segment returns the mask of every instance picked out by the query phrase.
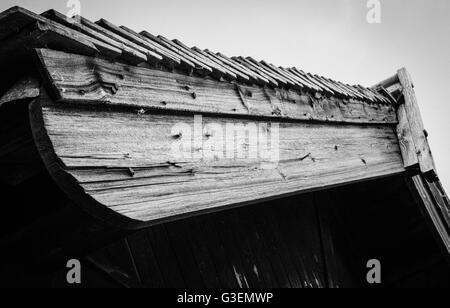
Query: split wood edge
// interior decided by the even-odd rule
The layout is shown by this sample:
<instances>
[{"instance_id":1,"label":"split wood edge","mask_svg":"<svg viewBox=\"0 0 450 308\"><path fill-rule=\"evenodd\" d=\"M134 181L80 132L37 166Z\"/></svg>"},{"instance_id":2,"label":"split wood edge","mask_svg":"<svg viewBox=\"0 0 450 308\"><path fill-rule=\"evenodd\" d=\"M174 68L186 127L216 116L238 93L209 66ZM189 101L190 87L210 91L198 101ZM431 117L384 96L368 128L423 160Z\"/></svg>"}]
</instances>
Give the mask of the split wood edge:
<instances>
[{"instance_id":1,"label":"split wood edge","mask_svg":"<svg viewBox=\"0 0 450 308\"><path fill-rule=\"evenodd\" d=\"M445 255L448 262L450 262L450 202L445 192L442 188L441 184L438 179L433 181L427 180L423 175L417 175L407 179L407 183L414 198L420 207L429 225L433 231L434 236L438 242Z\"/></svg>"},{"instance_id":2,"label":"split wood edge","mask_svg":"<svg viewBox=\"0 0 450 308\"><path fill-rule=\"evenodd\" d=\"M140 222L136 221L125 216L121 215L99 203L87 194L85 192L74 178L63 169L62 163L56 154L45 127L45 124L42 112L42 107L50 99L45 91L42 87L40 97L32 101L29 106L29 117L31 129L35 144L44 164L53 180L81 210L89 214L107 227L114 227L121 228L125 230L131 230L139 228Z\"/></svg>"},{"instance_id":3,"label":"split wood edge","mask_svg":"<svg viewBox=\"0 0 450 308\"><path fill-rule=\"evenodd\" d=\"M397 83L401 86L401 91L403 99L399 101L397 113L399 123L397 126L397 133L404 162L405 168L411 170L415 173L418 171L423 174L432 178L437 177L437 173L431 151L428 143L426 130L425 130L412 80L407 70L405 68L398 70L398 75L390 78L385 81L378 84L377 86L386 87L391 87Z\"/></svg>"}]
</instances>

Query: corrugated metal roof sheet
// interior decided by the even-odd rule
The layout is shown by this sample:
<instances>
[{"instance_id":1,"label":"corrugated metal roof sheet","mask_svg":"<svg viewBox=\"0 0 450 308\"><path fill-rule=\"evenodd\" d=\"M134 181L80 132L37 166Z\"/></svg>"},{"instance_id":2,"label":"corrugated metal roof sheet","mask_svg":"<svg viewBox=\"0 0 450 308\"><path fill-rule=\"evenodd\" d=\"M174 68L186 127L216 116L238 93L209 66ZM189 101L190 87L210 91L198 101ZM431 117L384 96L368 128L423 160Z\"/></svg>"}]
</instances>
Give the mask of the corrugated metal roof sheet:
<instances>
[{"instance_id":1,"label":"corrugated metal roof sheet","mask_svg":"<svg viewBox=\"0 0 450 308\"><path fill-rule=\"evenodd\" d=\"M357 85L349 85L320 76L306 73L299 69L278 67L266 61L258 61L251 57L227 57L221 53L195 47L189 47L178 40L170 40L162 36L156 36L146 31L138 33L124 26L117 26L107 20L102 19L94 23L82 17L69 18L58 12L51 10L39 15L18 7L14 7L0 14L0 40L4 40L31 25L37 23L41 25L40 31L54 32L56 36L72 37L80 44L86 44L89 50L95 50L99 56L114 59L135 65L144 63L161 69L182 71L188 74L196 74L204 77L209 76L217 80L234 81L250 84L299 90L350 99L363 100L369 102L390 103L389 98L373 89L368 88ZM79 50L70 50L72 54Z\"/></svg>"}]
</instances>

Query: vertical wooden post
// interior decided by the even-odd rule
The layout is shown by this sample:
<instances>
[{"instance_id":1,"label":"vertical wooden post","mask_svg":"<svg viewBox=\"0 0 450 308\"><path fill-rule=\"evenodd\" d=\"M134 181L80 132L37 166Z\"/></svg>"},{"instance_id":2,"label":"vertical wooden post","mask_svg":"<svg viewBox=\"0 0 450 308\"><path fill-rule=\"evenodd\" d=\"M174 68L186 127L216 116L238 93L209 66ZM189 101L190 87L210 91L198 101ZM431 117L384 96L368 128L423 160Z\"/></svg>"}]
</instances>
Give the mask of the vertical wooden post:
<instances>
[{"instance_id":1,"label":"vertical wooden post","mask_svg":"<svg viewBox=\"0 0 450 308\"><path fill-rule=\"evenodd\" d=\"M417 155L414 141L412 136L411 129L408 119L407 113L404 105L403 104L398 107L397 117L398 115L397 135L398 135L399 143L405 168L411 168L415 167L419 165L419 160Z\"/></svg>"},{"instance_id":2,"label":"vertical wooden post","mask_svg":"<svg viewBox=\"0 0 450 308\"><path fill-rule=\"evenodd\" d=\"M420 171L424 174L433 173L435 176L435 167L430 148L428 143L427 138L415 93L412 80L409 74L405 68L398 71L398 76L403 89L403 94L405 102L405 109L407 118L410 126L411 136L414 143L420 167Z\"/></svg>"},{"instance_id":3,"label":"vertical wooden post","mask_svg":"<svg viewBox=\"0 0 450 308\"><path fill-rule=\"evenodd\" d=\"M422 175L417 175L412 177L410 182L408 182L413 196L426 212L425 215L430 223L434 226L434 234L443 249L448 260L450 263L450 204L446 195L437 188L441 183L437 180L429 181L424 179Z\"/></svg>"}]
</instances>

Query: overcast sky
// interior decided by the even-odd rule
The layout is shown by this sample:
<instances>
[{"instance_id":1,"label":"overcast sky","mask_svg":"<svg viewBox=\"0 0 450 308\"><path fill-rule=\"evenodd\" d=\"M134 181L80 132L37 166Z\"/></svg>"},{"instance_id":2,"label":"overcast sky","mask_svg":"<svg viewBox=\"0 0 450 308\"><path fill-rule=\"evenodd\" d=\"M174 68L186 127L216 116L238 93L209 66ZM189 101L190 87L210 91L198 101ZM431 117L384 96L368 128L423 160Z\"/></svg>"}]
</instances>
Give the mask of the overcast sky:
<instances>
[{"instance_id":1,"label":"overcast sky","mask_svg":"<svg viewBox=\"0 0 450 308\"><path fill-rule=\"evenodd\" d=\"M280 0L276 1L258 0L130 0L123 1L104 0L81 0L81 12L83 16L95 21L102 17L120 25L126 25L138 31L147 30L155 34L161 34L171 39L177 38L189 45L219 51L231 56L237 55L250 56L260 60L264 59L278 65L293 66L353 84L357 83L370 86L393 75L397 69L406 66L415 81L416 89L426 128L429 132L431 145L444 186L450 191L450 115L450 101L446 91L450 85L450 0L381 0L381 24L368 24L366 17L368 0ZM66 13L68 0L0 0L0 11L19 5L38 13L53 8Z\"/></svg>"}]
</instances>

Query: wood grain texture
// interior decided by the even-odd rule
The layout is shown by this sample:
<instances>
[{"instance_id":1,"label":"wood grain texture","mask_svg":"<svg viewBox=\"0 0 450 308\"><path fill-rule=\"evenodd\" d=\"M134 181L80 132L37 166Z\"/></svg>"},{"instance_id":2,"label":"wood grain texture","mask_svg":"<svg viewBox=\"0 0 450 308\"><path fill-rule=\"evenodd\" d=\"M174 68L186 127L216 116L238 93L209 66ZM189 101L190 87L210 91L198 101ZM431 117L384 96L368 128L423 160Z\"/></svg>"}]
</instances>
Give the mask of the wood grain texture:
<instances>
[{"instance_id":1,"label":"wood grain texture","mask_svg":"<svg viewBox=\"0 0 450 308\"><path fill-rule=\"evenodd\" d=\"M94 46L101 54L108 58L114 59L122 55L122 50L101 41L96 38L82 33L64 26L57 22L51 20L19 7L15 7L5 12L0 17L0 25L3 25L2 30L4 30L0 34L0 39L5 38L9 35L15 34L24 28L33 24L38 24L46 31L51 31L65 37L70 38L75 41L79 41L86 45Z\"/></svg>"},{"instance_id":2,"label":"wood grain texture","mask_svg":"<svg viewBox=\"0 0 450 308\"><path fill-rule=\"evenodd\" d=\"M399 141L401 151L404 162L405 168L410 168L418 165L419 162L414 142L411 131L411 126L410 126L405 107L404 105L400 105L398 109L398 117L399 123L397 126L397 133Z\"/></svg>"},{"instance_id":3,"label":"wood grain texture","mask_svg":"<svg viewBox=\"0 0 450 308\"><path fill-rule=\"evenodd\" d=\"M75 41L79 41L86 46L95 47L101 57L111 60L117 59L135 65L145 65L163 70L175 70L188 75L195 74L202 77L211 77L219 81L225 80L237 81L252 85L254 81L264 86L286 87L292 90L302 89L311 81L319 86L319 92L323 94L366 101L376 103L389 103L383 95L374 90L357 86L349 86L317 75L305 74L299 71L305 78L296 76L287 70L264 61L258 61L250 57L244 58L240 57L231 59L227 58L220 54L211 55L207 50L203 51L197 48L190 48L178 40L169 40L161 36L155 36L146 31L138 33L124 26L119 27L103 19L95 23L78 16L73 19L66 18L65 14L51 10L39 15L19 7L15 7L0 14L0 40L12 37L24 28L38 22L60 35L71 37ZM309 85L304 90L313 95L317 93ZM65 45L55 49L66 51ZM86 53L71 50L75 53Z\"/></svg>"},{"instance_id":4,"label":"wood grain texture","mask_svg":"<svg viewBox=\"0 0 450 308\"><path fill-rule=\"evenodd\" d=\"M140 232L135 236L127 236L131 249L123 245L113 245L110 254L124 257L112 263L108 260L108 255L102 251L106 264L123 272L134 273L134 267L123 261L133 258L143 287L178 287L195 288L199 286L229 288L367 288L365 263L375 256L383 262L384 273L381 287L408 286L408 281L419 273L434 268L445 278L448 273L449 266L435 267L439 263L446 264L406 186L403 175L276 200L265 203L191 218L147 229L153 235L149 238ZM425 274L420 285L427 281L438 285L440 280ZM368 198L374 191L378 192Z\"/></svg>"},{"instance_id":5,"label":"wood grain texture","mask_svg":"<svg viewBox=\"0 0 450 308\"><path fill-rule=\"evenodd\" d=\"M132 278L138 272L142 287L161 288L165 287L208 288L277 288L300 287L323 287L326 269L322 261L320 234L313 204L309 195L295 197L279 203L271 202L259 205L257 210L253 207L249 207L196 217L159 226L154 226L122 240L129 242L130 250L124 244L120 245L114 244L93 254L99 265ZM137 272L131 264L130 259L133 259ZM145 236L147 231L152 236Z\"/></svg>"},{"instance_id":6,"label":"wood grain texture","mask_svg":"<svg viewBox=\"0 0 450 308\"><path fill-rule=\"evenodd\" d=\"M45 128L54 150L65 171L73 177L90 197L114 211L130 218L141 221L154 221L239 205L290 194L404 172L400 151L394 129L388 126L330 125L320 124L253 121L215 117L204 117L203 125L215 123L225 128L227 123L248 125L254 124L271 130L275 124L279 124L280 160L277 168L267 168L261 158L221 158L219 154L214 160L199 160L195 157L186 157L180 161L173 157L172 146L179 136L174 135L173 128L178 123L194 124L191 116L134 113L123 111L107 111L73 108L58 104L47 102L42 109ZM235 142L251 150L252 146L245 134L236 136ZM202 142L215 138L216 131L205 130ZM202 149L194 145L194 152L201 153Z\"/></svg>"},{"instance_id":7,"label":"wood grain texture","mask_svg":"<svg viewBox=\"0 0 450 308\"><path fill-rule=\"evenodd\" d=\"M94 23L112 32L121 37L131 41L146 49L148 53L154 57L163 57L165 63L180 63L180 60L175 57L168 51L164 47L149 43L133 34L121 28L116 26L109 22L103 19L102 19Z\"/></svg>"},{"instance_id":8,"label":"wood grain texture","mask_svg":"<svg viewBox=\"0 0 450 308\"><path fill-rule=\"evenodd\" d=\"M450 205L444 191L439 189L440 183L438 182L429 182L420 175L412 177L410 188L419 205L425 210L426 216L434 230L434 234L438 243L440 244L445 253L445 257L450 261L450 223L449 225L450 217Z\"/></svg>"},{"instance_id":9,"label":"wood grain texture","mask_svg":"<svg viewBox=\"0 0 450 308\"><path fill-rule=\"evenodd\" d=\"M67 18L65 15L54 10L50 10L45 12L41 15L60 24L84 34L97 40L114 48L121 50L122 58L126 61L130 63L137 64L147 61L147 54L143 53L136 49L132 48L128 45L113 39L108 36L104 34L94 30L82 24L77 19L71 18ZM157 57L149 60L157 61L162 60L162 57Z\"/></svg>"},{"instance_id":10,"label":"wood grain texture","mask_svg":"<svg viewBox=\"0 0 450 308\"><path fill-rule=\"evenodd\" d=\"M402 69L398 71L398 76L403 89L403 94L405 102L405 108L407 117L410 125L412 138L416 149L416 153L419 159L420 169L422 173L427 173L431 172L436 173L434 162L428 142L423 122L414 89L412 80L406 69Z\"/></svg>"},{"instance_id":11,"label":"wood grain texture","mask_svg":"<svg viewBox=\"0 0 450 308\"><path fill-rule=\"evenodd\" d=\"M17 81L15 85L3 95L0 99L0 108L4 104L10 102L36 98L40 95L40 82L38 78L30 75L22 78L21 80Z\"/></svg>"},{"instance_id":12,"label":"wood grain texture","mask_svg":"<svg viewBox=\"0 0 450 308\"><path fill-rule=\"evenodd\" d=\"M143 68L139 68L86 57L67 54L49 50L39 50L38 52L47 75L54 89L58 101L93 105L125 106L148 111L153 110L177 112L193 112L234 116L264 117L299 120L352 123L387 124L397 124L396 112L392 106L385 104L370 104L355 100L343 100L335 98L313 97L309 94L293 90L271 89L254 86L238 86L243 91L237 91L235 84L169 73ZM242 103L245 98L246 106Z\"/></svg>"}]
</instances>

